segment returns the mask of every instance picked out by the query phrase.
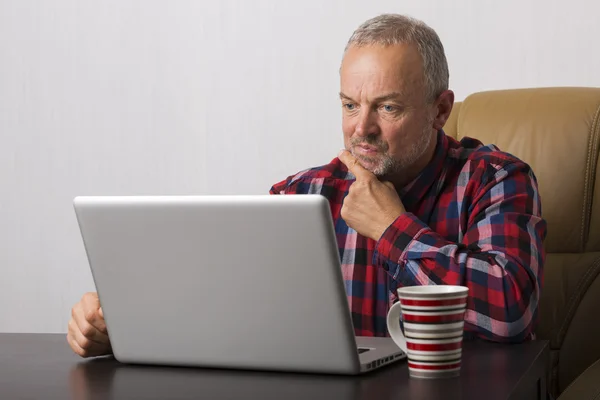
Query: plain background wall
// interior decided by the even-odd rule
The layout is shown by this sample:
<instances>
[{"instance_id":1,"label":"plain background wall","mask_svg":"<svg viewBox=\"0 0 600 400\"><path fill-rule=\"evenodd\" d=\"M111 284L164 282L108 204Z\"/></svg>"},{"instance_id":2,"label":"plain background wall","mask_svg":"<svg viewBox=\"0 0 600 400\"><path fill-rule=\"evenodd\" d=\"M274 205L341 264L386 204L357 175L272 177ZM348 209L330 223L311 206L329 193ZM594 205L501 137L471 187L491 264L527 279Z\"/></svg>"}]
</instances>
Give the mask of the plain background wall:
<instances>
[{"instance_id":1,"label":"plain background wall","mask_svg":"<svg viewBox=\"0 0 600 400\"><path fill-rule=\"evenodd\" d=\"M73 196L97 194L265 194L273 183L305 168L329 163L341 146L338 68L345 43L354 29L363 21L382 12L402 12L421 19L437 30L445 46L450 66L451 84L459 101L472 92L491 89L548 86L600 86L599 17L600 3L580 0L509 1L339 0L222 0L216 1L92 0L0 0L0 332L65 332L72 304L94 287L72 207Z\"/></svg>"}]
</instances>

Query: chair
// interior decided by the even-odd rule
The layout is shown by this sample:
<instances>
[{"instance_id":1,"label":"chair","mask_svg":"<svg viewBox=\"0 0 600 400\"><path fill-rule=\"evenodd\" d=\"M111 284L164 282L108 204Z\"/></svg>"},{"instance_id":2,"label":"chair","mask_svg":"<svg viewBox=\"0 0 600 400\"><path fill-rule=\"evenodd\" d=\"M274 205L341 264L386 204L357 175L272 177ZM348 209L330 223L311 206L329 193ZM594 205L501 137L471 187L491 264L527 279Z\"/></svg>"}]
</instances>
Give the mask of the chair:
<instances>
[{"instance_id":1,"label":"chair","mask_svg":"<svg viewBox=\"0 0 600 400\"><path fill-rule=\"evenodd\" d=\"M447 134L458 139L467 136L477 138L485 144L496 144L500 149L516 156L529 164L538 178L543 216L548 221L548 233L545 243L547 255L544 271L544 282L541 296L538 328L536 334L539 339L549 340L551 357L548 367L548 387L551 394L560 400L600 398L600 312L600 265L600 176L596 173L600 168L600 88L568 88L564 87L491 91L472 94L461 103L456 104L444 129Z\"/></svg>"}]
</instances>

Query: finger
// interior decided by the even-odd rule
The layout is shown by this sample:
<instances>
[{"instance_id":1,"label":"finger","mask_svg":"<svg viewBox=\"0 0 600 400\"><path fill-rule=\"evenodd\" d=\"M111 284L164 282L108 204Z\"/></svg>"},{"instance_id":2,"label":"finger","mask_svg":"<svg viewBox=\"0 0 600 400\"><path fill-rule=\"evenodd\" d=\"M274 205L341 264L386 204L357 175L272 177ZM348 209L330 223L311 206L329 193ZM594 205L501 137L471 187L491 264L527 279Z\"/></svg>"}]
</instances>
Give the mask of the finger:
<instances>
[{"instance_id":1,"label":"finger","mask_svg":"<svg viewBox=\"0 0 600 400\"><path fill-rule=\"evenodd\" d=\"M73 348L76 353L85 356L94 356L106 354L110 353L111 349L110 344L106 343L98 343L91 340L85 337L77 328L74 323L72 328L70 328L68 333L73 340Z\"/></svg>"},{"instance_id":2,"label":"finger","mask_svg":"<svg viewBox=\"0 0 600 400\"><path fill-rule=\"evenodd\" d=\"M94 293L89 293L83 296L82 302L83 308L85 311L84 315L86 320L99 331L107 335L107 330L105 321L103 317L103 313L101 307L98 296Z\"/></svg>"},{"instance_id":3,"label":"finger","mask_svg":"<svg viewBox=\"0 0 600 400\"><path fill-rule=\"evenodd\" d=\"M97 346L93 348L85 349L78 343L73 333L69 332L67 335L67 339L68 343L73 351L78 355L85 358L98 356L108 354L110 350L108 346L102 347Z\"/></svg>"},{"instance_id":4,"label":"finger","mask_svg":"<svg viewBox=\"0 0 600 400\"><path fill-rule=\"evenodd\" d=\"M67 337L69 344L75 353L82 357L88 357L92 354L93 350L93 346L99 346L99 344L92 342L81 336L74 321L71 319L69 322L69 327Z\"/></svg>"},{"instance_id":5,"label":"finger","mask_svg":"<svg viewBox=\"0 0 600 400\"><path fill-rule=\"evenodd\" d=\"M349 151L345 150L341 150L338 156L340 160L357 179L358 180L363 180L375 178L373 174L362 166L358 161Z\"/></svg>"},{"instance_id":6,"label":"finger","mask_svg":"<svg viewBox=\"0 0 600 400\"><path fill-rule=\"evenodd\" d=\"M76 322L72 319L69 323L69 328L68 333L74 340L78 348L82 349L85 353L92 351L95 347L102 346L103 344L92 340L84 335L77 326Z\"/></svg>"},{"instance_id":7,"label":"finger","mask_svg":"<svg viewBox=\"0 0 600 400\"><path fill-rule=\"evenodd\" d=\"M70 331L67 335L67 341L72 350L78 355L82 357L86 357L87 355L85 350L81 348L77 342L75 340L71 332Z\"/></svg>"},{"instance_id":8,"label":"finger","mask_svg":"<svg viewBox=\"0 0 600 400\"><path fill-rule=\"evenodd\" d=\"M76 331L80 333L84 337L89 340L98 343L109 343L109 338L106 332L101 331L93 325L88 320L89 316L85 314L82 307L78 307L73 309L72 318L73 322L76 326ZM77 334L76 338L81 345L79 338Z\"/></svg>"}]
</instances>

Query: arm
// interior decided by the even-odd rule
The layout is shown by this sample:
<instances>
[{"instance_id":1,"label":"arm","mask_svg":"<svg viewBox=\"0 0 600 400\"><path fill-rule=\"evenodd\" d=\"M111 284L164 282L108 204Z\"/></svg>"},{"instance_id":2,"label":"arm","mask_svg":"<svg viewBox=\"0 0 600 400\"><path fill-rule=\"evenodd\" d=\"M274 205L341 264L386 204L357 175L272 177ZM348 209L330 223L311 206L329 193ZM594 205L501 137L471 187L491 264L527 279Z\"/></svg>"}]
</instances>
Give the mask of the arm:
<instances>
[{"instance_id":1,"label":"arm","mask_svg":"<svg viewBox=\"0 0 600 400\"><path fill-rule=\"evenodd\" d=\"M409 212L402 214L391 224L378 241L373 259L375 265L383 267L391 276L397 286L444 284L453 285L464 285L469 287L469 297L465 319L465 329L487 339L502 342L518 342L530 338L535 324L543 277L543 264L545 256L542 243L546 233L546 224L542 218L536 181L528 165L519 162L507 165L495 172L489 182L481 186L473 198L475 203L468 205L470 211L465 232L459 243L453 243L446 240Z\"/></svg>"}]
</instances>

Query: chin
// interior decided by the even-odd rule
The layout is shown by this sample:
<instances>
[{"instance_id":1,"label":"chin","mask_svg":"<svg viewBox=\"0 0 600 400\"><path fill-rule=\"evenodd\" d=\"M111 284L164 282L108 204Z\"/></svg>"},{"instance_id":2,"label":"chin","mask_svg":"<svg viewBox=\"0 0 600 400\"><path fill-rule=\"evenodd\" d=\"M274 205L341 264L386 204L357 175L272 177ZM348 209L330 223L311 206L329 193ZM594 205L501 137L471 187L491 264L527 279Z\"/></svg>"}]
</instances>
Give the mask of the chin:
<instances>
[{"instance_id":1,"label":"chin","mask_svg":"<svg viewBox=\"0 0 600 400\"><path fill-rule=\"evenodd\" d=\"M389 171L385 170L382 165L378 164L373 165L373 164L368 165L364 165L361 161L361 165L367 170L379 178L388 175Z\"/></svg>"},{"instance_id":2,"label":"chin","mask_svg":"<svg viewBox=\"0 0 600 400\"><path fill-rule=\"evenodd\" d=\"M404 170L399 165L395 164L387 164L382 162L375 165L371 165L371 168L366 168L378 178L384 178L396 175Z\"/></svg>"},{"instance_id":3,"label":"chin","mask_svg":"<svg viewBox=\"0 0 600 400\"><path fill-rule=\"evenodd\" d=\"M374 160L370 159L366 159L366 158L359 155L355 155L356 158L361 166L370 172L375 174L375 171L382 168L381 167L380 163Z\"/></svg>"}]
</instances>

